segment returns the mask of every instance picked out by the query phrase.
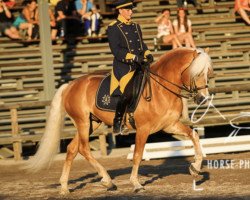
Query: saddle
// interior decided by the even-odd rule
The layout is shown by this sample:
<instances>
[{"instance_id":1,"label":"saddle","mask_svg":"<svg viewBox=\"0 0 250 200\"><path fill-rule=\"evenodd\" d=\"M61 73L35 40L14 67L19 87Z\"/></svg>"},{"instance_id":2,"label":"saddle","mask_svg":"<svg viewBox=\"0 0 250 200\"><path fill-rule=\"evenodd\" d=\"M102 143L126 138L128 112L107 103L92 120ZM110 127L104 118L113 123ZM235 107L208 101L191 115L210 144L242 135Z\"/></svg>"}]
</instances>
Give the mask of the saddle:
<instances>
[{"instance_id":1,"label":"saddle","mask_svg":"<svg viewBox=\"0 0 250 200\"><path fill-rule=\"evenodd\" d=\"M101 82L97 91L96 100L96 105L98 109L106 111L115 112L116 110L116 106L119 99L119 95L111 95L110 97L110 88L111 74L108 74ZM129 87L133 89L129 90L129 94L126 94L127 97L129 102L128 105L126 113L133 113L136 109L145 84L145 78L144 71L143 73L140 69L136 70L134 75L131 80L126 87ZM118 94L118 92L119 88L114 91L114 94Z\"/></svg>"}]
</instances>

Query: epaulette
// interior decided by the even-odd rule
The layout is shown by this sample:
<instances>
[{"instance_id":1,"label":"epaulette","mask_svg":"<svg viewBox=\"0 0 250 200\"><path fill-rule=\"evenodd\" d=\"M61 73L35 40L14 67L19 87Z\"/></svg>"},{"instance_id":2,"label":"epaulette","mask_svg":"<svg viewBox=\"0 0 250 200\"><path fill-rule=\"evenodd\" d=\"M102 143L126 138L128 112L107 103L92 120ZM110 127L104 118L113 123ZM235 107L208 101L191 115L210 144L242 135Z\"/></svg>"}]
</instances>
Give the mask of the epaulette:
<instances>
[{"instance_id":1,"label":"epaulette","mask_svg":"<svg viewBox=\"0 0 250 200\"><path fill-rule=\"evenodd\" d=\"M109 24L109 26L113 26L117 21L117 20L114 21Z\"/></svg>"}]
</instances>

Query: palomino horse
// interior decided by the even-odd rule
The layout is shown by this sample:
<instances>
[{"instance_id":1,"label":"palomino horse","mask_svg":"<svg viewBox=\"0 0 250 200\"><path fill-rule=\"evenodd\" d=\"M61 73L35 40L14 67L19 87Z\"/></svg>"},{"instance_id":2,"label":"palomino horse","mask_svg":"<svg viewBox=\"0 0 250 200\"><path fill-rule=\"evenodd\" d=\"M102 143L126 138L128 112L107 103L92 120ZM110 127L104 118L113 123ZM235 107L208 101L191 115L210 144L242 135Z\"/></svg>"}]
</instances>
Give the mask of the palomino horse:
<instances>
[{"instance_id":1,"label":"palomino horse","mask_svg":"<svg viewBox=\"0 0 250 200\"><path fill-rule=\"evenodd\" d=\"M151 73L151 80L152 98L150 102L141 97L134 115L136 127L136 143L133 160L133 166L130 180L134 187L134 191L139 191L145 188L139 183L138 174L139 165L141 161L145 144L149 134L162 130L169 133L183 135L188 137L192 140L195 151L195 160L190 167L191 174L198 174L201 168L202 158L202 153L198 134L189 127L181 123L180 120L183 106L181 96L181 89L185 88L188 91L194 94L194 101L199 104L209 95L207 87L208 74L212 71L211 60L207 53L202 50L183 48L178 48L167 53L161 56L159 60L152 65L150 69ZM68 182L69 174L72 163L78 152L86 158L102 178L101 183L109 189L116 189L109 175L103 166L92 156L89 145L89 136L91 124L95 131L100 123L90 121L91 115L108 125L112 125L114 113L97 109L95 102L96 92L100 83L104 76L91 74L93 75L85 75L67 84L62 85L56 93L52 101L49 116L44 134L39 148L36 154L30 161L28 168L36 171L47 166L51 162L53 157L57 152L60 139L60 130L62 121L65 115L65 111L69 115L77 129L77 133L67 148L67 154L60 180L61 186L61 194L65 194L69 192L68 187ZM127 122L127 128L133 128Z\"/></svg>"}]
</instances>

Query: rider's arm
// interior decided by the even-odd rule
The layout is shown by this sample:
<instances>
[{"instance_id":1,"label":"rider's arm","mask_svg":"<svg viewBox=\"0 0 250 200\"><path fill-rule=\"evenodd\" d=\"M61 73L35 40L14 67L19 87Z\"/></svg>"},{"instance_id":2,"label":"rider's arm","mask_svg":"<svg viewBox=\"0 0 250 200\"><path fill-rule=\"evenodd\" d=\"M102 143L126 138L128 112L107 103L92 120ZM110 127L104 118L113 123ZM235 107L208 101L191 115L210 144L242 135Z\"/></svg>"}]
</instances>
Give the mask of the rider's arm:
<instances>
[{"instance_id":1,"label":"rider's arm","mask_svg":"<svg viewBox=\"0 0 250 200\"><path fill-rule=\"evenodd\" d=\"M117 27L116 25L109 25L107 31L108 39L110 48L112 53L117 60L121 62L128 63L132 63L135 57L135 55L130 53L128 49L127 48L123 48L121 44L122 38L121 38L122 36L120 31Z\"/></svg>"}]
</instances>

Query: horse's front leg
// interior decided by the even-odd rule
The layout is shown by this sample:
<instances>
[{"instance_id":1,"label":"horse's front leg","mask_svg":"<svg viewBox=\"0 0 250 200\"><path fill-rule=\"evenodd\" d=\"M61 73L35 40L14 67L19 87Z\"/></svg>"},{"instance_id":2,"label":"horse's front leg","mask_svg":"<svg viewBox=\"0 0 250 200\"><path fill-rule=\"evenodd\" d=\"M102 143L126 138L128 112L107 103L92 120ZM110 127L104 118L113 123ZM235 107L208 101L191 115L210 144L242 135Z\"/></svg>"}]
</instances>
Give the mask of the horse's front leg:
<instances>
[{"instance_id":1,"label":"horse's front leg","mask_svg":"<svg viewBox=\"0 0 250 200\"><path fill-rule=\"evenodd\" d=\"M201 170L201 166L203 158L202 153L201 144L200 146L199 136L197 132L192 130L191 128L185 125L180 122L177 122L176 124L172 126L165 129L163 130L166 132L168 132L179 135L183 135L190 138L192 141L194 146L195 154L195 162L191 164L189 170L192 176L197 176Z\"/></svg>"},{"instance_id":2,"label":"horse's front leg","mask_svg":"<svg viewBox=\"0 0 250 200\"><path fill-rule=\"evenodd\" d=\"M195 162L191 164L189 169L190 173L192 176L196 176L200 173L202 165L203 156L200 142L198 133L196 131L192 130L189 136L191 139L193 143L195 152Z\"/></svg>"},{"instance_id":3,"label":"horse's front leg","mask_svg":"<svg viewBox=\"0 0 250 200\"><path fill-rule=\"evenodd\" d=\"M144 190L144 188L140 183L138 177L138 172L140 163L142 159L144 147L148 137L149 133L139 130L137 130L136 135L135 148L133 158L133 166L131 174L130 180L134 187L134 192L140 192L138 191Z\"/></svg>"}]
</instances>

